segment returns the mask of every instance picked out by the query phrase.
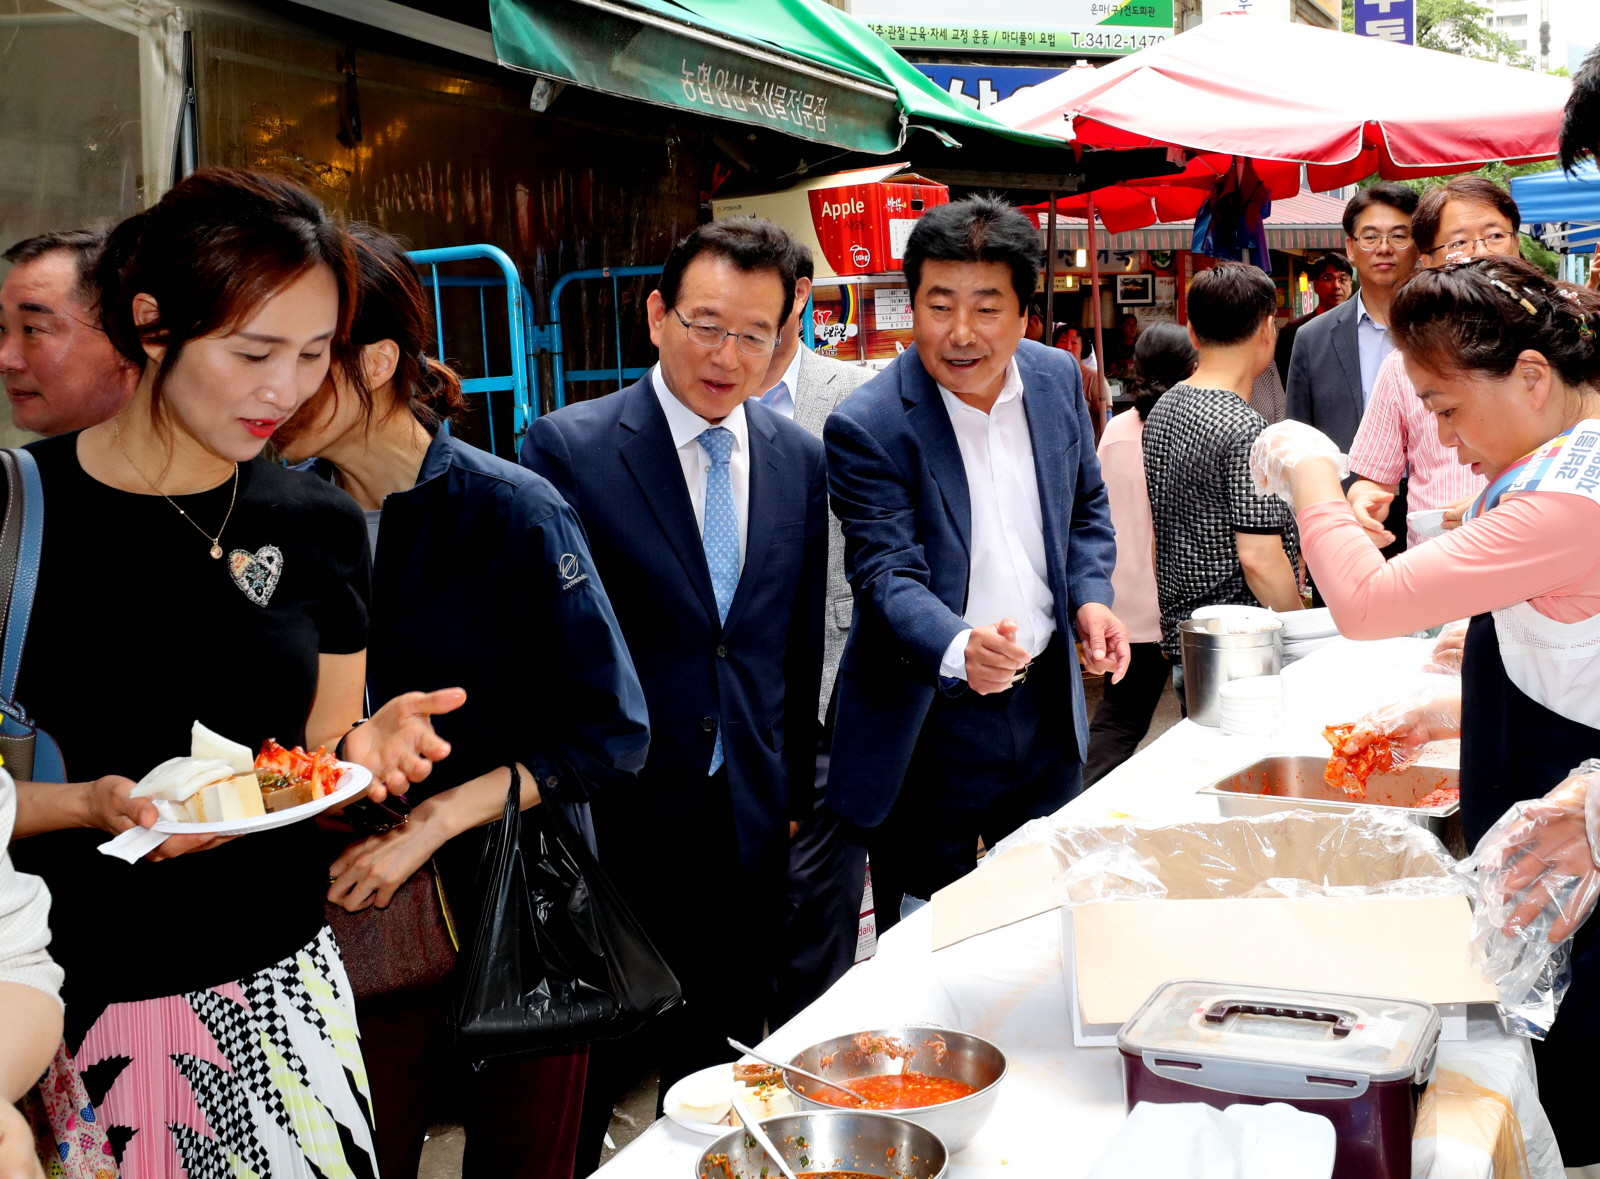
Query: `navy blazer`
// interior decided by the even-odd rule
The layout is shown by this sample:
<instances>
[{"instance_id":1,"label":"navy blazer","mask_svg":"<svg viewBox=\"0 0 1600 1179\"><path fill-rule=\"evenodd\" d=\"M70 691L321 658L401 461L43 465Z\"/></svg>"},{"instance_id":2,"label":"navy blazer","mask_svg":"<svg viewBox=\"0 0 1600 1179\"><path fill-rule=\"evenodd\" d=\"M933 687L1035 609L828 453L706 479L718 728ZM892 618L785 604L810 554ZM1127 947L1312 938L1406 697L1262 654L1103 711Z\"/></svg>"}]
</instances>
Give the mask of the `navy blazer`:
<instances>
[{"instance_id":1,"label":"navy blazer","mask_svg":"<svg viewBox=\"0 0 1600 1179\"><path fill-rule=\"evenodd\" d=\"M725 626L720 624L702 540L668 424L649 375L620 392L565 408L535 420L522 445L521 461L553 482L582 520L647 697L651 726L650 754L636 786L596 800L594 815L601 854L609 858L608 841L642 857L683 859L687 848L660 846L691 837L708 850L717 844L692 828L692 816L718 814L708 772L719 722L740 857L752 876L781 872L787 847L787 820L809 813L815 759L816 703L820 679L828 520L825 455L820 441L754 399L745 403L751 452L746 556Z\"/></svg>"},{"instance_id":2,"label":"navy blazer","mask_svg":"<svg viewBox=\"0 0 1600 1179\"><path fill-rule=\"evenodd\" d=\"M913 346L843 402L826 423L831 498L846 539L846 569L857 603L854 622L842 659L827 794L829 809L860 826L882 823L894 803L936 689L944 651L963 629L969 578L971 507L964 465L946 405ZM1072 658L1073 718L1080 758L1086 757L1088 725L1074 642L1076 608L1092 601L1111 606L1114 535L1077 363L1065 352L1023 340L1016 354L1040 494L1046 557L1057 628Z\"/></svg>"},{"instance_id":3,"label":"navy blazer","mask_svg":"<svg viewBox=\"0 0 1600 1179\"><path fill-rule=\"evenodd\" d=\"M1288 417L1312 425L1333 439L1342 452L1348 452L1362 417L1364 408L1357 326L1359 303L1354 295L1338 306L1310 320L1297 329L1290 359L1286 392Z\"/></svg>"}]
</instances>

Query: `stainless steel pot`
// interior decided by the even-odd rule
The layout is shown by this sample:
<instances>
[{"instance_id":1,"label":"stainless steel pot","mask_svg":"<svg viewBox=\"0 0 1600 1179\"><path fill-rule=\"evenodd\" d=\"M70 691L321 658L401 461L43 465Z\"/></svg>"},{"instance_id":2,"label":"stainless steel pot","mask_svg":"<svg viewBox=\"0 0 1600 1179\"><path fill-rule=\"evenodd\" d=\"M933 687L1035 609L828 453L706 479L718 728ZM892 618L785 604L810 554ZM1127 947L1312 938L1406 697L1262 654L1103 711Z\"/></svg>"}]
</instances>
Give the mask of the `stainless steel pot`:
<instances>
[{"instance_id":1,"label":"stainless steel pot","mask_svg":"<svg viewBox=\"0 0 1600 1179\"><path fill-rule=\"evenodd\" d=\"M902 1071L889 1054L872 1049L880 1042L893 1040L911 1051L903 1070L955 1079L975 1087L978 1092L952 1102L923 1108L892 1111L897 1115L935 1132L953 1154L966 1146L988 1119L1009 1066L1002 1051L991 1042L969 1033L927 1026L903 1026L877 1029L838 1037L816 1044L791 1058L790 1063L830 1079L843 1080ZM824 1087L788 1071L784 1080L802 1110L825 1110L839 1107L815 1099L811 1094Z\"/></svg>"},{"instance_id":2,"label":"stainless steel pot","mask_svg":"<svg viewBox=\"0 0 1600 1179\"><path fill-rule=\"evenodd\" d=\"M1216 797L1222 816L1254 815L1293 810L1348 814L1374 810L1405 819L1432 832L1458 860L1468 853L1462 830L1459 801L1428 810L1417 810L1415 804L1439 787L1459 787L1459 771L1453 767L1421 765L1370 775L1364 799L1353 798L1325 781L1326 757L1275 755L1256 761L1200 789L1199 794Z\"/></svg>"},{"instance_id":3,"label":"stainless steel pot","mask_svg":"<svg viewBox=\"0 0 1600 1179\"><path fill-rule=\"evenodd\" d=\"M891 1179L941 1179L948 1174L948 1151L935 1133L904 1118L885 1113L836 1109L763 1118L761 1127L795 1173L838 1171L854 1172ZM765 1151L741 1128L720 1137L696 1160L694 1179L775 1179L780 1173Z\"/></svg>"},{"instance_id":4,"label":"stainless steel pot","mask_svg":"<svg viewBox=\"0 0 1600 1179\"><path fill-rule=\"evenodd\" d=\"M1185 702L1189 719L1210 727L1220 727L1219 693L1223 684L1235 679L1279 674L1282 668L1282 622L1274 622L1265 630L1244 634L1224 633L1223 619L1191 620L1179 623Z\"/></svg>"}]
</instances>

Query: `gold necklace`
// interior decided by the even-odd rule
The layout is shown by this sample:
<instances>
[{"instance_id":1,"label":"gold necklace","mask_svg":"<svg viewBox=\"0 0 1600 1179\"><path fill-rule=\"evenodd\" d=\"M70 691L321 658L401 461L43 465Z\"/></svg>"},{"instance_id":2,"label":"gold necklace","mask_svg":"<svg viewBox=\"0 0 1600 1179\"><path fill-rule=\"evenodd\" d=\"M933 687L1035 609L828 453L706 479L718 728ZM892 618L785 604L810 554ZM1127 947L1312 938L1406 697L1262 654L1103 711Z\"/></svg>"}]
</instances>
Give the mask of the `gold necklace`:
<instances>
[{"instance_id":1,"label":"gold necklace","mask_svg":"<svg viewBox=\"0 0 1600 1179\"><path fill-rule=\"evenodd\" d=\"M122 442L120 431L120 415L112 417L114 433L119 450L129 465L153 490L170 504L186 520L211 542L209 552L210 558L219 559L224 555L219 540L230 519L236 500L239 475L239 465L234 463L233 489L229 507L221 526L215 536L210 535L171 498L161 491L133 462Z\"/></svg>"}]
</instances>

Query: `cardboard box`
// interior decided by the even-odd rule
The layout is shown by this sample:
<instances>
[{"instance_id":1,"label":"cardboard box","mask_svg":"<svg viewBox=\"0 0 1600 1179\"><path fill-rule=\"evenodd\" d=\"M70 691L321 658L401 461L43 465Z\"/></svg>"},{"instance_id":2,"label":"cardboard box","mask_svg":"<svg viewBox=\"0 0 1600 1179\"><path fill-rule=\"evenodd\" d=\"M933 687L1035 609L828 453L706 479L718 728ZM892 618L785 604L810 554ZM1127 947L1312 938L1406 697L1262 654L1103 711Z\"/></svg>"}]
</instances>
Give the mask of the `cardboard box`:
<instances>
[{"instance_id":1,"label":"cardboard box","mask_svg":"<svg viewBox=\"0 0 1600 1179\"><path fill-rule=\"evenodd\" d=\"M1173 978L1211 977L1243 983L1390 995L1444 1005L1494 1002L1497 993L1479 972L1470 952L1470 911L1466 898L1428 887L1427 878L1443 878L1447 865L1412 828L1382 830L1370 816L1342 817L1297 813L1157 827L1129 825L1058 831L1055 840L1101 855L1100 868L1067 888L1075 903L1062 908L1060 874L1069 864L1062 848L1041 843L1022 844L933 895L933 949L1060 907L1064 977L1073 1014L1075 1043L1085 1047L1115 1043L1116 1030L1160 984ZM1347 895L1336 887L1416 879L1419 887L1388 895ZM1312 888L1281 891L1272 880L1314 881ZM1131 856L1102 858L1119 843ZM1317 895L1322 886L1336 886L1332 895Z\"/></svg>"},{"instance_id":2,"label":"cardboard box","mask_svg":"<svg viewBox=\"0 0 1600 1179\"><path fill-rule=\"evenodd\" d=\"M713 201L713 219L745 215L766 219L786 229L813 251L817 278L900 271L905 247L912 227L926 210L949 202L948 187L903 170L907 164L900 162L812 178L781 192Z\"/></svg>"}]
</instances>

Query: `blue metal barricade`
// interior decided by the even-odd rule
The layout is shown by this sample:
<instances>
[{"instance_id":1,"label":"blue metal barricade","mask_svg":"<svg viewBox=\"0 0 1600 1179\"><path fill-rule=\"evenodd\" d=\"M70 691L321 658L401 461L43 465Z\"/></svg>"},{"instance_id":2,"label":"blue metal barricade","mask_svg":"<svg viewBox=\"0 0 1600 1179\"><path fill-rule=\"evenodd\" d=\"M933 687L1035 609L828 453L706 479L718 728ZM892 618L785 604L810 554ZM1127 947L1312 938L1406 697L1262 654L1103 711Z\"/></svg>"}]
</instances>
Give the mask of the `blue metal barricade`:
<instances>
[{"instance_id":1,"label":"blue metal barricade","mask_svg":"<svg viewBox=\"0 0 1600 1179\"><path fill-rule=\"evenodd\" d=\"M539 399L530 395L528 328L525 315L532 301L512 260L500 249L488 243L412 251L409 256L423 270L422 283L431 288L434 306L436 343L439 360L445 363L444 325L440 291L443 286L477 287L483 376L462 380L463 393L485 395L491 452L500 453L495 434L492 394L503 391L512 394L512 420L513 436L510 456L514 458L522 437L539 411ZM488 339L486 288L504 286L510 358L510 375L492 375ZM499 276L441 276L437 269L443 264L477 260L493 262L501 272Z\"/></svg>"},{"instance_id":2,"label":"blue metal barricade","mask_svg":"<svg viewBox=\"0 0 1600 1179\"><path fill-rule=\"evenodd\" d=\"M573 271L564 274L556 281L549 298L549 323L531 328L529 334L534 355L549 354L552 376L552 408L560 408L566 404L566 387L568 383L614 379L618 388L648 373L650 367L625 367L622 348L618 279L660 274L663 268L659 266L625 266ZM560 300L571 283L591 280L609 280L612 287L613 338L615 342L616 366L599 369L566 370L565 365L565 344Z\"/></svg>"}]
</instances>

